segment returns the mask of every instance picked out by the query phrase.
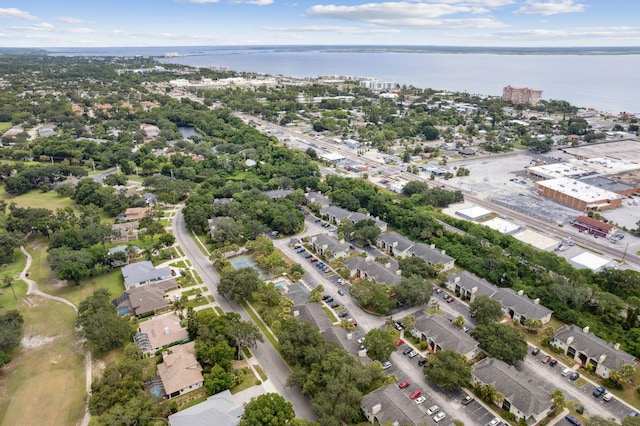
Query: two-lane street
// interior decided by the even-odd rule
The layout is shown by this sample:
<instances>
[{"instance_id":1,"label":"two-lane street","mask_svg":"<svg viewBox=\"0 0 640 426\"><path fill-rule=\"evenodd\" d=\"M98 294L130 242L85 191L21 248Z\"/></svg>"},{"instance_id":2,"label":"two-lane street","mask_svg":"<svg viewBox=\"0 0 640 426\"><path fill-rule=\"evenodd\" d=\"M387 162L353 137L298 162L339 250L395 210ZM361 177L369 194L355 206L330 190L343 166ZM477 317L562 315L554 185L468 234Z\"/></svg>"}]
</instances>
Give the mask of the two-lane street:
<instances>
[{"instance_id":1,"label":"two-lane street","mask_svg":"<svg viewBox=\"0 0 640 426\"><path fill-rule=\"evenodd\" d=\"M297 417L313 420L316 418L311 408L308 398L303 395L298 387L287 387L285 383L291 371L289 367L269 341L265 338L264 342L258 342L256 347L252 351L258 362L259 362L273 387L292 404ZM217 293L217 286L220 277L214 269L211 261L204 255L190 235L187 229L182 212L182 207L178 208L173 223L173 233L179 245L184 251L185 255L191 262L194 268L215 296L218 304L225 312L238 312L243 320L252 322L251 318L242 306L228 300Z\"/></svg>"}]
</instances>

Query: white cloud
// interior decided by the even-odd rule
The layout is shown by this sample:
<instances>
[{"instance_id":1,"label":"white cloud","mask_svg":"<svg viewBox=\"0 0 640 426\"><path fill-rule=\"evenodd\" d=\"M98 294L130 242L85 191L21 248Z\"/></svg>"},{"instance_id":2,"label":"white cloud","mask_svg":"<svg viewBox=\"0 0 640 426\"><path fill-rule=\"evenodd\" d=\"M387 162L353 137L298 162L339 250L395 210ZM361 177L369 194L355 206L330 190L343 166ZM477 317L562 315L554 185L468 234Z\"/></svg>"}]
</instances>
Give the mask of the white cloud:
<instances>
[{"instance_id":1,"label":"white cloud","mask_svg":"<svg viewBox=\"0 0 640 426\"><path fill-rule=\"evenodd\" d=\"M455 6L443 4L427 4L421 3L417 4L402 1L404 2L397 2L369 3L353 6L323 5L317 5L313 6L307 10L308 14L313 16L371 22L380 19L388 20L408 18L425 19L430 19L458 13L471 13L475 14L486 13L487 9L465 6Z\"/></svg>"},{"instance_id":2,"label":"white cloud","mask_svg":"<svg viewBox=\"0 0 640 426\"><path fill-rule=\"evenodd\" d=\"M416 0L416 2L423 3L449 4L458 4L478 6L491 8L500 7L513 4L515 3L515 0Z\"/></svg>"},{"instance_id":3,"label":"white cloud","mask_svg":"<svg viewBox=\"0 0 640 426\"><path fill-rule=\"evenodd\" d=\"M547 16L564 13L584 12L586 6L584 4L576 3L572 0L560 0L558 1L554 0L546 2L542 2L535 0L528 0L526 5L515 11L514 14L518 15L523 14L534 14Z\"/></svg>"},{"instance_id":4,"label":"white cloud","mask_svg":"<svg viewBox=\"0 0 640 426\"><path fill-rule=\"evenodd\" d=\"M236 3L243 3L256 5L261 6L269 5L274 3L274 0L238 0L240 1L236 1Z\"/></svg>"},{"instance_id":5,"label":"white cloud","mask_svg":"<svg viewBox=\"0 0 640 426\"><path fill-rule=\"evenodd\" d=\"M16 8L0 8L0 18L16 18L21 19L34 20L38 18L27 12L20 10Z\"/></svg>"},{"instance_id":6,"label":"white cloud","mask_svg":"<svg viewBox=\"0 0 640 426\"><path fill-rule=\"evenodd\" d=\"M59 17L57 20L61 22L72 24L77 24L85 22L81 19L67 16L62 16L64 17Z\"/></svg>"},{"instance_id":7,"label":"white cloud","mask_svg":"<svg viewBox=\"0 0 640 426\"><path fill-rule=\"evenodd\" d=\"M604 39L618 39L622 40L633 39L640 40L640 27L594 27L592 28L580 28L557 30L538 29L510 31L503 31L495 33L494 36L502 38L515 39L531 38L540 39L566 39L570 40L587 38Z\"/></svg>"},{"instance_id":8,"label":"white cloud","mask_svg":"<svg viewBox=\"0 0 640 426\"><path fill-rule=\"evenodd\" d=\"M378 34L399 33L399 30L391 29L362 29L355 27L327 26L308 26L286 27L276 27L266 26L260 28L264 30L275 32L286 32L290 33L307 32L325 32L347 34Z\"/></svg>"}]
</instances>

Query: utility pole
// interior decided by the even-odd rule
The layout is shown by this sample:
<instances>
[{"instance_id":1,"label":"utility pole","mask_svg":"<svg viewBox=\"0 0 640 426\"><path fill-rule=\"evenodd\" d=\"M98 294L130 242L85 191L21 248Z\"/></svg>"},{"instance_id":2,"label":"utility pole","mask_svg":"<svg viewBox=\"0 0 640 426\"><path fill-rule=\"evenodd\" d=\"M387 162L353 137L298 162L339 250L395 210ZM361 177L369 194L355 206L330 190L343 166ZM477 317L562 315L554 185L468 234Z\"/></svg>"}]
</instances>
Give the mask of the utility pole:
<instances>
[{"instance_id":1,"label":"utility pole","mask_svg":"<svg viewBox=\"0 0 640 426\"><path fill-rule=\"evenodd\" d=\"M626 256L627 251L629 244L629 242L627 242L624 252L622 259L623 262Z\"/></svg>"}]
</instances>

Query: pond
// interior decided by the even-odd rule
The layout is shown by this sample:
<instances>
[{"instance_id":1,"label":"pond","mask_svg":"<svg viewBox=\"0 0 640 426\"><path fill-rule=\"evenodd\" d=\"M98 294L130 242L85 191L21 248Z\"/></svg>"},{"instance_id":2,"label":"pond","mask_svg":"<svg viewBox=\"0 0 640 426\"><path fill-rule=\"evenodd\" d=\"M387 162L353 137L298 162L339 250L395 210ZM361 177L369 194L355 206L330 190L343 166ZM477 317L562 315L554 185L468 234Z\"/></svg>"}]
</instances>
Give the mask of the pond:
<instances>
[{"instance_id":1,"label":"pond","mask_svg":"<svg viewBox=\"0 0 640 426\"><path fill-rule=\"evenodd\" d=\"M184 140L188 140L192 136L202 137L202 134L197 131L194 127L186 126L182 127L178 127L179 132L182 134Z\"/></svg>"}]
</instances>

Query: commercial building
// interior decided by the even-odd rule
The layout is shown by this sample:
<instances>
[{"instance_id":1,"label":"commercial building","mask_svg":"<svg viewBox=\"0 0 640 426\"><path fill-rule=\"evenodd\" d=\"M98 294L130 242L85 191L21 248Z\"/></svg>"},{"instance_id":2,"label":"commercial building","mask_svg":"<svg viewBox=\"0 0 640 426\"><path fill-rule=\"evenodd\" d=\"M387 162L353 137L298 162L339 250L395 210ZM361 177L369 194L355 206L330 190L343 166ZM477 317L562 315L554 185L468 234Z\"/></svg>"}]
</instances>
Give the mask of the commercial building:
<instances>
[{"instance_id":1,"label":"commercial building","mask_svg":"<svg viewBox=\"0 0 640 426\"><path fill-rule=\"evenodd\" d=\"M607 223L603 221L583 215L584 216L578 216L572 223L573 226L577 228L582 232L586 232L590 234L596 235L600 237L606 238L615 234L617 230L614 224Z\"/></svg>"},{"instance_id":2,"label":"commercial building","mask_svg":"<svg viewBox=\"0 0 640 426\"><path fill-rule=\"evenodd\" d=\"M523 104L536 105L539 101L542 95L542 91L540 90L525 88L516 88L509 85L503 88L503 92L502 99L506 101L510 101L517 104Z\"/></svg>"},{"instance_id":3,"label":"commercial building","mask_svg":"<svg viewBox=\"0 0 640 426\"><path fill-rule=\"evenodd\" d=\"M573 179L565 177L537 182L534 184L539 194L574 209L582 211L600 211L620 207L622 203L623 196L611 191L598 187Z\"/></svg>"}]
</instances>

